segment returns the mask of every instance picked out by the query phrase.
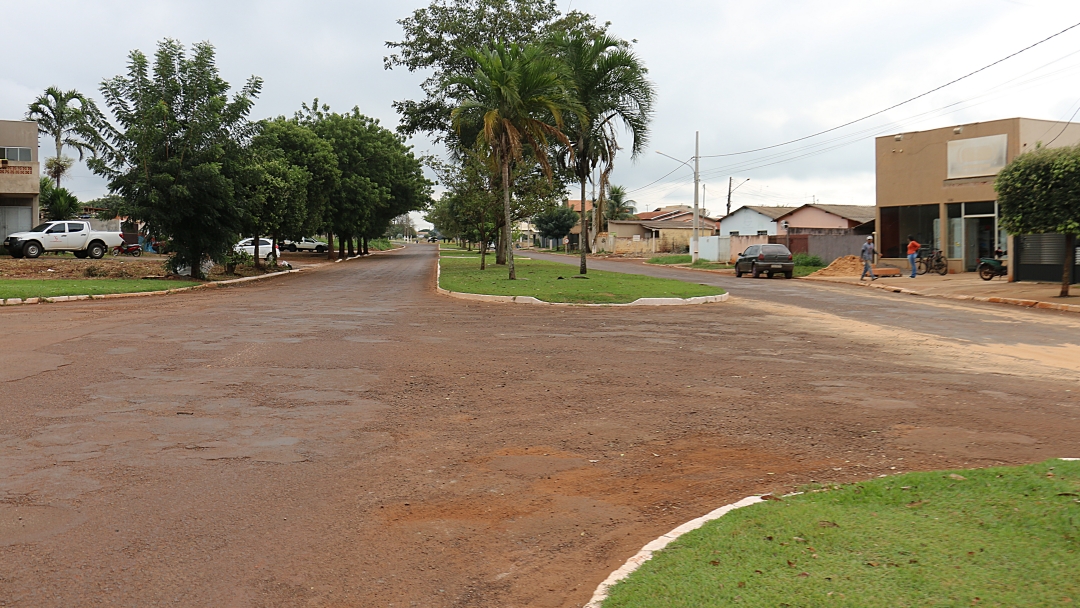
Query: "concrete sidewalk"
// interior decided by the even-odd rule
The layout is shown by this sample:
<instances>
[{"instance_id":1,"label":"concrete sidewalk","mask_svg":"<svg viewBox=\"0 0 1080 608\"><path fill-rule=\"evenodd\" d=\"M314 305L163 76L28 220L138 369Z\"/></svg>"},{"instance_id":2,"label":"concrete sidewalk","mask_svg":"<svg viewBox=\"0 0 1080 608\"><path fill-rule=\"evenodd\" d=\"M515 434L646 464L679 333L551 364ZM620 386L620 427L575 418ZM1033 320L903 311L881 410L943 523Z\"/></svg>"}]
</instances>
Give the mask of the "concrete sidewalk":
<instances>
[{"instance_id":1,"label":"concrete sidewalk","mask_svg":"<svg viewBox=\"0 0 1080 608\"><path fill-rule=\"evenodd\" d=\"M1003 277L987 281L980 279L976 273L963 273L943 276L927 274L912 279L905 277L882 277L875 281L860 281L858 277L806 277L802 280L845 284L874 288L901 293L931 297L999 303L1080 313L1080 297L1060 298L1060 283L1026 282L1008 283ZM1073 286L1071 293L1080 296L1080 286Z\"/></svg>"}]
</instances>

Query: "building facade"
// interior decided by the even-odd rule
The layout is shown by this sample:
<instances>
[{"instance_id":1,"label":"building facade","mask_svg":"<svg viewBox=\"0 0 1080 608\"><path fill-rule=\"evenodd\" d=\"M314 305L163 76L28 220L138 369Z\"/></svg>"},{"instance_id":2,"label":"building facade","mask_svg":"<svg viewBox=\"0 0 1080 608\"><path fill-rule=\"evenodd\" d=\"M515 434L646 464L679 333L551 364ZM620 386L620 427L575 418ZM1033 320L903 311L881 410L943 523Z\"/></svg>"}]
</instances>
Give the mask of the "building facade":
<instances>
[{"instance_id":1,"label":"building facade","mask_svg":"<svg viewBox=\"0 0 1080 608\"><path fill-rule=\"evenodd\" d=\"M1007 119L880 137L876 139L877 243L883 258L903 264L908 234L924 245L941 250L948 259L950 272L975 271L980 257L994 257L995 250L1009 251L1010 270L1014 271L1027 243L1031 249L1039 239L1032 237L1011 237L1000 227L994 182L997 174L1017 156L1038 146L1059 147L1080 144L1080 124L1017 118Z\"/></svg>"},{"instance_id":2,"label":"building facade","mask_svg":"<svg viewBox=\"0 0 1080 608\"><path fill-rule=\"evenodd\" d=\"M11 233L28 230L34 226L38 219L39 211L40 167L38 156L38 130L36 122L0 120L0 240Z\"/></svg>"},{"instance_id":3,"label":"building facade","mask_svg":"<svg viewBox=\"0 0 1080 608\"><path fill-rule=\"evenodd\" d=\"M779 234L777 218L795 210L795 207L767 206L743 206L719 220L719 236L767 236Z\"/></svg>"}]
</instances>

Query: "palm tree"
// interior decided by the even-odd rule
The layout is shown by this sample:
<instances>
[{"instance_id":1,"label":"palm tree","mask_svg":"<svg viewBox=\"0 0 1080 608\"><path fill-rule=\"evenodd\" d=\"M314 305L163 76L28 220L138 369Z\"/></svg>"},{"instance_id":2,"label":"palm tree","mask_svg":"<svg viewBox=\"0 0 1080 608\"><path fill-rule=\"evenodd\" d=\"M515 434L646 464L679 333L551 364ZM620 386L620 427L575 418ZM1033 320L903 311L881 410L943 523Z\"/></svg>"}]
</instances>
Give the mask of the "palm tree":
<instances>
[{"instance_id":1,"label":"palm tree","mask_svg":"<svg viewBox=\"0 0 1080 608\"><path fill-rule=\"evenodd\" d=\"M605 221L630 219L634 218L636 201L627 198L626 190L621 186L611 186L604 210L605 216Z\"/></svg>"},{"instance_id":2,"label":"palm tree","mask_svg":"<svg viewBox=\"0 0 1080 608\"><path fill-rule=\"evenodd\" d=\"M581 32L570 32L557 35L550 42L556 54L566 63L573 85L573 95L584 111L584 119L572 120L566 132L571 141L566 163L580 183L581 201L585 200L586 183L597 166L602 166L601 198L618 149L617 128L621 126L631 133L631 157L636 157L645 146L653 108L654 86L647 78L647 70L625 42L605 34L592 35ZM582 237L580 274L587 273L585 241L588 237L587 220L583 202L581 211ZM600 222L600 210L594 206L595 224Z\"/></svg>"},{"instance_id":3,"label":"palm tree","mask_svg":"<svg viewBox=\"0 0 1080 608\"><path fill-rule=\"evenodd\" d=\"M55 141L56 156L46 161L46 173L51 176L59 187L61 178L71 167L73 161L63 156L63 147L68 146L78 150L80 162L86 153L96 154L98 135L94 126L100 115L93 101L75 90L64 92L56 87L50 87L29 105L26 119L37 122L40 135L48 136Z\"/></svg>"},{"instance_id":4,"label":"palm tree","mask_svg":"<svg viewBox=\"0 0 1080 608\"><path fill-rule=\"evenodd\" d=\"M497 43L486 51L473 50L469 54L479 67L470 75L456 76L447 79L443 87L465 99L452 112L453 123L463 145L469 145L471 140L479 140L490 154L489 160L499 173L503 192L504 221L502 242L505 247L510 280L516 279L511 234L512 219L510 203L512 165L523 160L526 147L549 178L552 172L547 156L550 138L569 146L568 138L561 132L563 111L578 109L567 96L561 63L540 47Z\"/></svg>"}]
</instances>

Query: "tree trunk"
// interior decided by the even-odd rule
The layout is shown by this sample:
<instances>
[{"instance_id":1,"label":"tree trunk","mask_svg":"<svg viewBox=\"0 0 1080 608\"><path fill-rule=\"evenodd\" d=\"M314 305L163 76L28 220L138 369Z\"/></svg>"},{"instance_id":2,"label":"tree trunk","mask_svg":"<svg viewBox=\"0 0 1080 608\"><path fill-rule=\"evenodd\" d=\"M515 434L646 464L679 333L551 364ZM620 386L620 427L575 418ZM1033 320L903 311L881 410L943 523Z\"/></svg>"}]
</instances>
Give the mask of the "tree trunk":
<instances>
[{"instance_id":1,"label":"tree trunk","mask_svg":"<svg viewBox=\"0 0 1080 608\"><path fill-rule=\"evenodd\" d=\"M59 163L62 156L62 147L63 149L62 139L60 135L58 135L55 140L56 150L56 154L57 162ZM58 174L55 179L56 184L55 184L58 189L60 186L60 174Z\"/></svg>"},{"instance_id":2,"label":"tree trunk","mask_svg":"<svg viewBox=\"0 0 1080 608\"><path fill-rule=\"evenodd\" d=\"M369 255L369 238L365 235L362 239L362 255Z\"/></svg>"},{"instance_id":3,"label":"tree trunk","mask_svg":"<svg viewBox=\"0 0 1080 608\"><path fill-rule=\"evenodd\" d=\"M496 261L496 265L505 265L507 262L505 245L503 237L504 233L503 226L497 226L495 234L489 237L489 239L494 238L495 245Z\"/></svg>"},{"instance_id":4,"label":"tree trunk","mask_svg":"<svg viewBox=\"0 0 1080 608\"><path fill-rule=\"evenodd\" d=\"M339 237L338 248L338 259L345 259L345 244L346 238L342 237Z\"/></svg>"},{"instance_id":5,"label":"tree trunk","mask_svg":"<svg viewBox=\"0 0 1080 608\"><path fill-rule=\"evenodd\" d=\"M580 182L580 204L581 202L580 217L581 231L579 237L580 261L579 274L583 275L587 274L586 251L588 238L587 221L587 214L585 209L586 181L583 177Z\"/></svg>"},{"instance_id":6,"label":"tree trunk","mask_svg":"<svg viewBox=\"0 0 1080 608\"><path fill-rule=\"evenodd\" d=\"M513 254L513 248L511 226L510 190L509 171L509 163L508 159L504 159L502 170L504 197L504 205L505 223L503 231L503 238L510 280L516 280L516 275Z\"/></svg>"},{"instance_id":7,"label":"tree trunk","mask_svg":"<svg viewBox=\"0 0 1080 608\"><path fill-rule=\"evenodd\" d=\"M335 258L333 233L329 230L327 232L327 260L334 260Z\"/></svg>"},{"instance_id":8,"label":"tree trunk","mask_svg":"<svg viewBox=\"0 0 1080 608\"><path fill-rule=\"evenodd\" d=\"M354 257L355 255L354 247L353 238L350 237L348 241L348 257Z\"/></svg>"},{"instance_id":9,"label":"tree trunk","mask_svg":"<svg viewBox=\"0 0 1080 608\"><path fill-rule=\"evenodd\" d=\"M1062 283L1060 297L1069 297L1070 293L1070 286L1072 275L1072 269L1075 264L1076 234L1067 234L1065 237L1065 253L1063 267Z\"/></svg>"},{"instance_id":10,"label":"tree trunk","mask_svg":"<svg viewBox=\"0 0 1080 608\"><path fill-rule=\"evenodd\" d=\"M253 235L254 267L261 270L263 268L260 257L259 244L259 236L257 232Z\"/></svg>"}]
</instances>

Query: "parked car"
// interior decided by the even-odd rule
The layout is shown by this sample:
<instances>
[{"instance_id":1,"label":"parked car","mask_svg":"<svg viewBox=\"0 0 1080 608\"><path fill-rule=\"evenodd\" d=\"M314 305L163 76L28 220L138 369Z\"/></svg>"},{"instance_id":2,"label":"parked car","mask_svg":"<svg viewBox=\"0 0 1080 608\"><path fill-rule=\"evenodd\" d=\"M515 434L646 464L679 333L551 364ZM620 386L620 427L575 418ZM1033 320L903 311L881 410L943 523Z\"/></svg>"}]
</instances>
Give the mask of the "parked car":
<instances>
[{"instance_id":1,"label":"parked car","mask_svg":"<svg viewBox=\"0 0 1080 608\"><path fill-rule=\"evenodd\" d=\"M8 235L3 242L11 256L17 258L38 258L43 252L56 251L72 251L76 257L85 258L100 259L112 248L124 243L123 233L115 232L93 231L87 221L53 221L43 223L25 232L19 232Z\"/></svg>"},{"instance_id":2,"label":"parked car","mask_svg":"<svg viewBox=\"0 0 1080 608\"><path fill-rule=\"evenodd\" d=\"M280 251L277 246L272 244L270 240L265 238L259 238L259 255L268 261L273 257L280 257ZM234 248L238 252L242 251L254 257L255 251L254 239L248 238L239 242Z\"/></svg>"},{"instance_id":3,"label":"parked car","mask_svg":"<svg viewBox=\"0 0 1080 608\"><path fill-rule=\"evenodd\" d=\"M782 274L789 279L793 278L794 267L793 256L786 246L779 244L750 245L744 252L740 254L735 264L735 273L737 278L746 273L750 273L752 277L757 278L764 274L771 278L776 274Z\"/></svg>"},{"instance_id":4,"label":"parked car","mask_svg":"<svg viewBox=\"0 0 1080 608\"><path fill-rule=\"evenodd\" d=\"M312 251L318 253L323 253L327 251L328 244L308 237L304 237L299 240L295 241L286 240L282 242L281 247L291 252L302 251Z\"/></svg>"}]
</instances>

